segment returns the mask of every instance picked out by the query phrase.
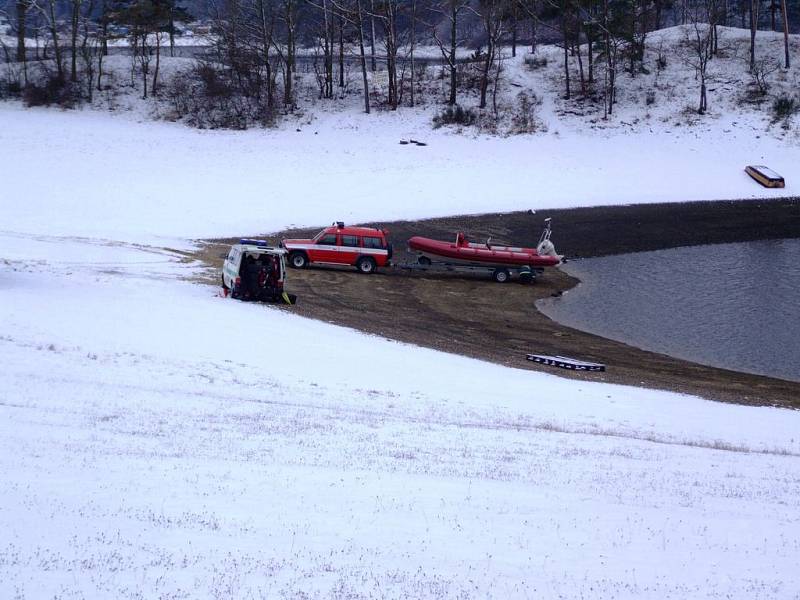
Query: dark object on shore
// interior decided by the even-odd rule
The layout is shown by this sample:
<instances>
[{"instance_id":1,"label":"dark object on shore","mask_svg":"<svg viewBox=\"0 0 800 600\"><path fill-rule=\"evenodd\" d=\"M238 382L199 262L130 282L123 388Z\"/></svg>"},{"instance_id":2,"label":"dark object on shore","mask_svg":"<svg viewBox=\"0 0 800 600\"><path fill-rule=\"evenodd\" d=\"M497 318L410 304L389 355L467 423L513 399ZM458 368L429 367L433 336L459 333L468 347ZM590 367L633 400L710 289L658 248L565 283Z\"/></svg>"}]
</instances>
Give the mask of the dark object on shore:
<instances>
[{"instance_id":1,"label":"dark object on shore","mask_svg":"<svg viewBox=\"0 0 800 600\"><path fill-rule=\"evenodd\" d=\"M752 178L763 186L770 188L785 188L785 182L783 177L769 168L763 165L757 166L750 165L745 168L745 172Z\"/></svg>"},{"instance_id":2,"label":"dark object on shore","mask_svg":"<svg viewBox=\"0 0 800 600\"><path fill-rule=\"evenodd\" d=\"M411 138L410 143L416 144L418 146L427 146L427 143L418 141Z\"/></svg>"},{"instance_id":3,"label":"dark object on shore","mask_svg":"<svg viewBox=\"0 0 800 600\"><path fill-rule=\"evenodd\" d=\"M550 356L544 355L528 354L526 359L534 362L566 369L580 371L591 371L604 372L607 367L603 364L583 361L563 356Z\"/></svg>"}]
</instances>

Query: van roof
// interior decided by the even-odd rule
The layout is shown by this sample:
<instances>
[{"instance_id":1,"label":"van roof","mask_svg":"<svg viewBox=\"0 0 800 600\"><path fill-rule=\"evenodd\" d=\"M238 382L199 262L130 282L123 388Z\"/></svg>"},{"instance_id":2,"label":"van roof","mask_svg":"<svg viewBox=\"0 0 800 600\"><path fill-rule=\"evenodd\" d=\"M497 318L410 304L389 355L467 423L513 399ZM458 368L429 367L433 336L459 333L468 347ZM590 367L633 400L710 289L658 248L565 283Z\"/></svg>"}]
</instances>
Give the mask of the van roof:
<instances>
[{"instance_id":1,"label":"van roof","mask_svg":"<svg viewBox=\"0 0 800 600\"><path fill-rule=\"evenodd\" d=\"M254 244L241 244L234 244L234 246L240 248L241 251L246 252L258 253L267 254L285 254L288 252L284 249L270 246L265 246Z\"/></svg>"}]
</instances>

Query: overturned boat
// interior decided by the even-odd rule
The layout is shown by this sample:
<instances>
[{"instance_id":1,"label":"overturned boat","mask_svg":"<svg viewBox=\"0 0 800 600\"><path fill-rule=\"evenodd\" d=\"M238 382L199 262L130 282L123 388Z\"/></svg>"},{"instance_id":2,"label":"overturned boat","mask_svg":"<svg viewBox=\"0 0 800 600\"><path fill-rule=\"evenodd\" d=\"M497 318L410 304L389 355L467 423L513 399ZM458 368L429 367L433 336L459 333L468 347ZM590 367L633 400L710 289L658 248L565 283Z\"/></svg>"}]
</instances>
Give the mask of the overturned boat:
<instances>
[{"instance_id":1,"label":"overturned boat","mask_svg":"<svg viewBox=\"0 0 800 600\"><path fill-rule=\"evenodd\" d=\"M750 165L745 168L745 172L753 179L765 187L772 188L785 188L785 181L783 177L768 167L761 165Z\"/></svg>"},{"instance_id":2,"label":"overturned boat","mask_svg":"<svg viewBox=\"0 0 800 600\"><path fill-rule=\"evenodd\" d=\"M531 269L556 266L561 263L563 257L557 253L553 244L550 240L551 232L551 219L548 218L536 248L512 247L492 244L490 237L485 243L474 243L469 241L463 232L458 233L454 242L442 241L416 236L408 240L409 249L418 253L418 263L423 264L442 263L458 265L506 268L518 268L527 267Z\"/></svg>"}]
</instances>

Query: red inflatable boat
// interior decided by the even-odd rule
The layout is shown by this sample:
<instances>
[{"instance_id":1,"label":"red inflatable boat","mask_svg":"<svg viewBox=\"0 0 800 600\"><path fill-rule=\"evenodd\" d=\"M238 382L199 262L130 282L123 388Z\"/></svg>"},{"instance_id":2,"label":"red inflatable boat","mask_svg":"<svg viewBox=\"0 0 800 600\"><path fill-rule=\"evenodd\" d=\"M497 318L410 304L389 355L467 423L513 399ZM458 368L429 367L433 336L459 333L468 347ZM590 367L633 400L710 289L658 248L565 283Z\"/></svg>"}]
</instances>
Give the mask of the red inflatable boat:
<instances>
[{"instance_id":1,"label":"red inflatable boat","mask_svg":"<svg viewBox=\"0 0 800 600\"><path fill-rule=\"evenodd\" d=\"M546 225L536 249L493 245L490 239L483 243L470 243L464 233L458 232L455 242L447 242L416 236L408 240L408 248L419 253L418 261L422 264L443 263L458 265L512 267L525 267L536 268L556 266L561 262L562 256L558 255L550 239L550 219L545 220Z\"/></svg>"}]
</instances>

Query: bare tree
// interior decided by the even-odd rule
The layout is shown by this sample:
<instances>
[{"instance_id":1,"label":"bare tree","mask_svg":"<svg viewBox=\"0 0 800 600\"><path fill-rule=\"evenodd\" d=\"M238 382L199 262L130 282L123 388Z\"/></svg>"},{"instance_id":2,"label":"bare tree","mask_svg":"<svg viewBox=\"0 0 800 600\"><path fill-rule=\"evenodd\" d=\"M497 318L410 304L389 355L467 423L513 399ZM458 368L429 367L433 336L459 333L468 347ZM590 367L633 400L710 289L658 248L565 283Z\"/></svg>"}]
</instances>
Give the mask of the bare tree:
<instances>
[{"instance_id":1,"label":"bare tree","mask_svg":"<svg viewBox=\"0 0 800 600\"><path fill-rule=\"evenodd\" d=\"M486 98L489 82L490 72L496 59L498 45L504 31L504 11L505 7L504 0L482 0L480 7L481 20L486 38L487 47L481 72L480 89L480 108L486 108Z\"/></svg>"},{"instance_id":2,"label":"bare tree","mask_svg":"<svg viewBox=\"0 0 800 600\"><path fill-rule=\"evenodd\" d=\"M285 42L281 45L276 42L275 47L283 60L284 86L284 105L290 110L294 110L296 106L293 82L296 66L296 38L298 7L296 0L282 0L282 5L281 18L284 24L285 38Z\"/></svg>"},{"instance_id":3,"label":"bare tree","mask_svg":"<svg viewBox=\"0 0 800 600\"><path fill-rule=\"evenodd\" d=\"M332 13L331 0L322 0L323 24L320 39L322 43L324 62L324 83L322 96L326 98L333 98L333 55L334 19Z\"/></svg>"},{"instance_id":4,"label":"bare tree","mask_svg":"<svg viewBox=\"0 0 800 600\"><path fill-rule=\"evenodd\" d=\"M28 4L27 0L16 0L16 26L17 40L16 61L25 63L26 59L26 55L25 38L27 18Z\"/></svg>"},{"instance_id":5,"label":"bare tree","mask_svg":"<svg viewBox=\"0 0 800 600\"><path fill-rule=\"evenodd\" d=\"M362 6L362 0L356 0L357 29L359 45L361 69L362 73L363 91L365 107L365 111L368 115L370 111L369 89L367 73L364 39L364 12ZM373 72L374 70L374 52L373 54ZM374 20L373 22L373 33L374 31Z\"/></svg>"},{"instance_id":6,"label":"bare tree","mask_svg":"<svg viewBox=\"0 0 800 600\"><path fill-rule=\"evenodd\" d=\"M498 105L497 101L500 77L502 70L503 54L501 49L497 53L497 62L495 70L495 74L493 79L492 98L492 107L495 120L499 119Z\"/></svg>"},{"instance_id":7,"label":"bare tree","mask_svg":"<svg viewBox=\"0 0 800 600\"><path fill-rule=\"evenodd\" d=\"M784 38L784 50L785 56L784 69L790 69L789 42L788 13L786 0L781 0L781 9Z\"/></svg>"},{"instance_id":8,"label":"bare tree","mask_svg":"<svg viewBox=\"0 0 800 600\"><path fill-rule=\"evenodd\" d=\"M565 98L569 100L571 96L569 62L568 51L570 43L569 29L568 0L560 0L560 17L562 35L563 53L563 62L565 81Z\"/></svg>"},{"instance_id":9,"label":"bare tree","mask_svg":"<svg viewBox=\"0 0 800 600\"><path fill-rule=\"evenodd\" d=\"M756 34L758 26L760 0L750 0L750 70L752 71L755 67L755 50Z\"/></svg>"},{"instance_id":10,"label":"bare tree","mask_svg":"<svg viewBox=\"0 0 800 600\"><path fill-rule=\"evenodd\" d=\"M102 89L101 85L103 73L103 62L104 58L108 53L108 26L109 18L107 12L107 4L106 0L102 0L101 24L98 33L97 40L99 44L99 50L96 54L97 62L97 81L96 88L98 92Z\"/></svg>"},{"instance_id":11,"label":"bare tree","mask_svg":"<svg viewBox=\"0 0 800 600\"><path fill-rule=\"evenodd\" d=\"M150 70L151 56L151 48L147 33L140 33L137 35L140 45L140 50L136 56L142 78L143 94L143 99L148 98L148 78Z\"/></svg>"},{"instance_id":12,"label":"bare tree","mask_svg":"<svg viewBox=\"0 0 800 600\"><path fill-rule=\"evenodd\" d=\"M56 18L56 0L33 0L32 5L44 21L46 27L50 34L53 47L54 56L58 78L64 80L63 61L61 47L59 42L58 25Z\"/></svg>"},{"instance_id":13,"label":"bare tree","mask_svg":"<svg viewBox=\"0 0 800 600\"><path fill-rule=\"evenodd\" d=\"M587 17L583 22L583 28L587 43L588 71L588 83L591 84L594 82L594 45L598 31L597 22L597 4L594 0L589 3L587 13Z\"/></svg>"},{"instance_id":14,"label":"bare tree","mask_svg":"<svg viewBox=\"0 0 800 600\"><path fill-rule=\"evenodd\" d=\"M96 71L98 75L97 89L100 90L100 85L99 78L102 74L102 61L99 61L97 69L95 69L95 55L102 57L101 40L97 35L94 35L91 29L91 16L94 11L94 0L89 0L85 13L81 15L80 24L81 34L80 55L83 65L87 100L91 103L93 99L93 94L95 83L94 79Z\"/></svg>"},{"instance_id":15,"label":"bare tree","mask_svg":"<svg viewBox=\"0 0 800 600\"><path fill-rule=\"evenodd\" d=\"M371 50L370 48L371 60L371 68L372 72L375 72L377 68L376 61L376 55L375 51L376 43L376 32L375 19L374 15L375 13L374 0L370 0L370 25L371 29L370 40Z\"/></svg>"},{"instance_id":16,"label":"bare tree","mask_svg":"<svg viewBox=\"0 0 800 600\"><path fill-rule=\"evenodd\" d=\"M509 28L511 35L511 56L516 57L518 37L519 6L518 0L511 0L510 12L508 17L510 22Z\"/></svg>"},{"instance_id":17,"label":"bare tree","mask_svg":"<svg viewBox=\"0 0 800 600\"><path fill-rule=\"evenodd\" d=\"M616 34L616 29L614 16L610 9L609 0L603 0L602 11L602 19L599 27L602 33L604 44L605 65L604 74L604 119L613 113L613 107L616 101L616 84L617 62L619 50L621 44L620 39Z\"/></svg>"},{"instance_id":18,"label":"bare tree","mask_svg":"<svg viewBox=\"0 0 800 600\"><path fill-rule=\"evenodd\" d=\"M369 14L382 24L383 28L388 80L388 104L392 110L396 110L399 102L399 90L397 76L397 60L399 43L398 30L398 19L402 0L377 0L375 4L377 12Z\"/></svg>"},{"instance_id":19,"label":"bare tree","mask_svg":"<svg viewBox=\"0 0 800 600\"><path fill-rule=\"evenodd\" d=\"M151 35L155 42L155 64L152 81L151 92L154 96L158 94L158 79L160 68L160 58L162 43L162 37L163 33L161 27L157 27Z\"/></svg>"},{"instance_id":20,"label":"bare tree","mask_svg":"<svg viewBox=\"0 0 800 600\"><path fill-rule=\"evenodd\" d=\"M268 110L271 112L274 106L274 77L270 52L274 42L275 12L272 3L267 0L256 0L255 9L255 13L257 17L256 36L259 43L258 52L265 71L265 76L267 84L267 102Z\"/></svg>"},{"instance_id":21,"label":"bare tree","mask_svg":"<svg viewBox=\"0 0 800 600\"><path fill-rule=\"evenodd\" d=\"M70 47L71 60L70 81L74 83L77 82L77 68L78 42L79 27L81 16L81 12L83 0L70 0L70 38L71 42Z\"/></svg>"},{"instance_id":22,"label":"bare tree","mask_svg":"<svg viewBox=\"0 0 800 600\"><path fill-rule=\"evenodd\" d=\"M417 0L411 0L410 31L410 104L413 108L415 104L415 66L414 53L416 42L417 5Z\"/></svg>"},{"instance_id":23,"label":"bare tree","mask_svg":"<svg viewBox=\"0 0 800 600\"><path fill-rule=\"evenodd\" d=\"M160 57L163 32L169 24L170 14L169 6L161 0L139 0L128 5L118 13L119 19L130 27L130 39L133 50L132 65L132 77L137 63L142 77L143 98L148 98L148 77L150 73L150 65L154 55L155 61L151 90L152 95L158 94L158 79L160 67ZM236 41L232 41L232 47L236 48ZM236 32L236 20L232 31ZM72 0L76 2L81 0Z\"/></svg>"},{"instance_id":24,"label":"bare tree","mask_svg":"<svg viewBox=\"0 0 800 600\"><path fill-rule=\"evenodd\" d=\"M340 21L340 30L339 51L340 87L344 87L344 34L345 28L354 28L359 49L359 60L362 79L362 88L364 99L365 113L370 114L369 87L366 58L366 48L364 32L366 12L363 4L364 0L331 0Z\"/></svg>"},{"instance_id":25,"label":"bare tree","mask_svg":"<svg viewBox=\"0 0 800 600\"><path fill-rule=\"evenodd\" d=\"M439 3L430 7L436 19L431 28L433 39L439 48L450 75L450 84L448 104L455 105L457 100L457 88L458 84L457 67L457 48L459 43L458 32L458 23L461 13L470 8L469 0L443 0ZM439 32L442 17L447 26L449 36L446 41L440 37Z\"/></svg>"},{"instance_id":26,"label":"bare tree","mask_svg":"<svg viewBox=\"0 0 800 600\"><path fill-rule=\"evenodd\" d=\"M702 6L697 6L688 12L691 22L690 26L684 31L685 51L683 58L684 62L695 69L695 73L700 85L700 96L698 108L698 114L705 114L708 106L707 99L707 67L713 55L713 26L708 22L713 19L709 13L709 3Z\"/></svg>"}]
</instances>

